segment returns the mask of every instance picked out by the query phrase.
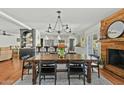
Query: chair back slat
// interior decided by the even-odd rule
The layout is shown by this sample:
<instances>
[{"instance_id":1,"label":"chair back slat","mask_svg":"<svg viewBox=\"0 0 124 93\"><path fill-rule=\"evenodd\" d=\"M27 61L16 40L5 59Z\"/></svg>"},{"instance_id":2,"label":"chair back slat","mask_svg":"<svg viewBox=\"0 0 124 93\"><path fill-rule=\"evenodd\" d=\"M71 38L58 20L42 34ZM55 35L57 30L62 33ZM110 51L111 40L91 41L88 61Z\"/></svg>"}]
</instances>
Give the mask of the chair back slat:
<instances>
[{"instance_id":1,"label":"chair back slat","mask_svg":"<svg viewBox=\"0 0 124 93\"><path fill-rule=\"evenodd\" d=\"M27 55L20 58L23 60L27 60L30 56L31 55Z\"/></svg>"},{"instance_id":2,"label":"chair back slat","mask_svg":"<svg viewBox=\"0 0 124 93\"><path fill-rule=\"evenodd\" d=\"M99 56L98 55L90 54L89 55L90 57L94 57L98 59L99 59Z\"/></svg>"}]
</instances>

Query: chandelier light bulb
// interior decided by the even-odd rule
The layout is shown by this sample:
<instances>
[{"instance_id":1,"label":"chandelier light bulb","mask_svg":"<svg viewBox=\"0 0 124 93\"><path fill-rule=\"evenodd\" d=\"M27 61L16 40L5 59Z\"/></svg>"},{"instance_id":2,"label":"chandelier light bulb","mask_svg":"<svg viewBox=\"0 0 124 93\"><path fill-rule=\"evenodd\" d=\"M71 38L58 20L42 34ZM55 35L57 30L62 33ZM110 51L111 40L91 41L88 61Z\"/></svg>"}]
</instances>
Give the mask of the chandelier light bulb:
<instances>
[{"instance_id":1,"label":"chandelier light bulb","mask_svg":"<svg viewBox=\"0 0 124 93\"><path fill-rule=\"evenodd\" d=\"M59 34L57 38L59 40L61 40L61 38Z\"/></svg>"}]
</instances>

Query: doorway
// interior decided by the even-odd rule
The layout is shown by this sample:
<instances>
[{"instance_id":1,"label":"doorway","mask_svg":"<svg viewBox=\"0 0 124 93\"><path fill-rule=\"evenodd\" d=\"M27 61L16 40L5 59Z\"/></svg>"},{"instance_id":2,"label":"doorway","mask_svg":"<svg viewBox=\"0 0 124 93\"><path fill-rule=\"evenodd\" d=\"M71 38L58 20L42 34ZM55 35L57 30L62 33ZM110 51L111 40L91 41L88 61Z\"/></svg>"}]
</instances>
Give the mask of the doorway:
<instances>
[{"instance_id":1,"label":"doorway","mask_svg":"<svg viewBox=\"0 0 124 93\"><path fill-rule=\"evenodd\" d=\"M69 51L74 51L74 43L75 39L69 39Z\"/></svg>"}]
</instances>

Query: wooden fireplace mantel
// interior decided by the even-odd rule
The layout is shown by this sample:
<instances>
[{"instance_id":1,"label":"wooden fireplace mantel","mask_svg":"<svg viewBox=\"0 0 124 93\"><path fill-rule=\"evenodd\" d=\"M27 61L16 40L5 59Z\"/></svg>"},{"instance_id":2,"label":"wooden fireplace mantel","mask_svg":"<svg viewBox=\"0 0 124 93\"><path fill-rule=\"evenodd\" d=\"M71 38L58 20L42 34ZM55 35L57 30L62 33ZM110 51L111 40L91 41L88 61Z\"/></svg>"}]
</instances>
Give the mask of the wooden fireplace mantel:
<instances>
[{"instance_id":1,"label":"wooden fireplace mantel","mask_svg":"<svg viewBox=\"0 0 124 93\"><path fill-rule=\"evenodd\" d=\"M108 64L108 49L117 49L124 50L124 33L121 37L117 38L111 39L107 37L107 30L110 24L114 22L119 20L124 21L124 9L122 9L117 12L106 18L101 21L100 35L101 37L105 37L105 39L102 39L98 41L96 41L101 43L101 56L104 58L105 62L104 60L105 69L109 70L110 71L123 78L124 78L124 69L121 69L114 66Z\"/></svg>"},{"instance_id":2,"label":"wooden fireplace mantel","mask_svg":"<svg viewBox=\"0 0 124 93\"><path fill-rule=\"evenodd\" d=\"M115 42L124 43L124 38L117 38L113 39L103 39L96 41L99 42L104 42L102 43L106 42L104 43L110 43Z\"/></svg>"}]
</instances>

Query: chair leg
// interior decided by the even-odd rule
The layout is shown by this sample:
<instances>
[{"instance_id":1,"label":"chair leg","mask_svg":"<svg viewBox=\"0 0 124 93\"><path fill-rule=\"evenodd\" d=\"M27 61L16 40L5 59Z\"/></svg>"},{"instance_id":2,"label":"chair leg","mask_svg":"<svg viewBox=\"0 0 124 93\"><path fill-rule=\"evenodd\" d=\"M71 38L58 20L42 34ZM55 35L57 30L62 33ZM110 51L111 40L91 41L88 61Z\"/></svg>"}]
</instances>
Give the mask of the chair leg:
<instances>
[{"instance_id":1,"label":"chair leg","mask_svg":"<svg viewBox=\"0 0 124 93\"><path fill-rule=\"evenodd\" d=\"M68 75L68 83L70 86L70 75Z\"/></svg>"},{"instance_id":2,"label":"chair leg","mask_svg":"<svg viewBox=\"0 0 124 93\"><path fill-rule=\"evenodd\" d=\"M100 78L100 70L98 66L98 78Z\"/></svg>"},{"instance_id":3,"label":"chair leg","mask_svg":"<svg viewBox=\"0 0 124 93\"><path fill-rule=\"evenodd\" d=\"M42 69L38 68L39 72L39 85L41 85L41 70Z\"/></svg>"},{"instance_id":4,"label":"chair leg","mask_svg":"<svg viewBox=\"0 0 124 93\"><path fill-rule=\"evenodd\" d=\"M55 73L55 82L54 82L56 86L56 81L57 77Z\"/></svg>"},{"instance_id":5,"label":"chair leg","mask_svg":"<svg viewBox=\"0 0 124 93\"><path fill-rule=\"evenodd\" d=\"M84 76L84 79L83 80L85 86L85 74Z\"/></svg>"},{"instance_id":6,"label":"chair leg","mask_svg":"<svg viewBox=\"0 0 124 93\"><path fill-rule=\"evenodd\" d=\"M45 79L45 74L44 76L44 81Z\"/></svg>"},{"instance_id":7,"label":"chair leg","mask_svg":"<svg viewBox=\"0 0 124 93\"><path fill-rule=\"evenodd\" d=\"M23 80L23 76L24 70L24 60L22 63L22 71L21 80Z\"/></svg>"},{"instance_id":8,"label":"chair leg","mask_svg":"<svg viewBox=\"0 0 124 93\"><path fill-rule=\"evenodd\" d=\"M81 76L82 75L79 75L79 80Z\"/></svg>"},{"instance_id":9,"label":"chair leg","mask_svg":"<svg viewBox=\"0 0 124 93\"><path fill-rule=\"evenodd\" d=\"M24 69L22 68L21 80L23 80L23 75Z\"/></svg>"},{"instance_id":10,"label":"chair leg","mask_svg":"<svg viewBox=\"0 0 124 93\"><path fill-rule=\"evenodd\" d=\"M93 71L93 66L92 68L92 73Z\"/></svg>"},{"instance_id":11,"label":"chair leg","mask_svg":"<svg viewBox=\"0 0 124 93\"><path fill-rule=\"evenodd\" d=\"M41 76L39 76L39 85L41 85Z\"/></svg>"}]
</instances>

